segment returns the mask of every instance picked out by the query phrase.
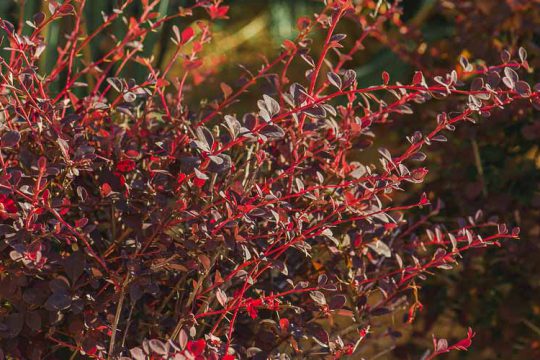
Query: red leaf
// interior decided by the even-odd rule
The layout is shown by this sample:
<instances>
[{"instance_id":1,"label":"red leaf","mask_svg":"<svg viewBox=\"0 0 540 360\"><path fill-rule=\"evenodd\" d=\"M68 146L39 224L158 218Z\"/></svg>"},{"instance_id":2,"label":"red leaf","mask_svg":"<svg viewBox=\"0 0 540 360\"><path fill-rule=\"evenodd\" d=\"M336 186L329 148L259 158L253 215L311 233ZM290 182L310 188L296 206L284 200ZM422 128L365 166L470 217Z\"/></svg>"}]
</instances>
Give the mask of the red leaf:
<instances>
[{"instance_id":1,"label":"red leaf","mask_svg":"<svg viewBox=\"0 0 540 360\"><path fill-rule=\"evenodd\" d=\"M382 78L385 86L386 85L390 82L389 81L390 77L388 73L389 72L384 71L382 74Z\"/></svg>"},{"instance_id":2,"label":"red leaf","mask_svg":"<svg viewBox=\"0 0 540 360\"><path fill-rule=\"evenodd\" d=\"M47 158L43 156L41 156L38 160L38 166L41 172L45 171L45 170L47 166Z\"/></svg>"},{"instance_id":3,"label":"red leaf","mask_svg":"<svg viewBox=\"0 0 540 360\"><path fill-rule=\"evenodd\" d=\"M0 204L4 210L10 213L14 213L17 212L17 208L14 201L3 194L0 194Z\"/></svg>"},{"instance_id":4,"label":"red leaf","mask_svg":"<svg viewBox=\"0 0 540 360\"><path fill-rule=\"evenodd\" d=\"M17 208L14 201L3 194L0 194L0 220L4 220L8 219L11 215L9 214L14 214L17 212Z\"/></svg>"},{"instance_id":5,"label":"red leaf","mask_svg":"<svg viewBox=\"0 0 540 360\"><path fill-rule=\"evenodd\" d=\"M194 185L200 188L203 187L206 182L206 180L204 179L202 179L195 177L193 181L194 181Z\"/></svg>"},{"instance_id":6,"label":"red leaf","mask_svg":"<svg viewBox=\"0 0 540 360\"><path fill-rule=\"evenodd\" d=\"M191 353L196 356L198 356L202 354L206 346L206 342L203 338L195 341L189 341L187 345L187 350Z\"/></svg>"},{"instance_id":7,"label":"red leaf","mask_svg":"<svg viewBox=\"0 0 540 360\"><path fill-rule=\"evenodd\" d=\"M305 17L300 17L297 21L297 29L301 31L305 29L310 25L311 21L309 18Z\"/></svg>"},{"instance_id":8,"label":"red leaf","mask_svg":"<svg viewBox=\"0 0 540 360\"><path fill-rule=\"evenodd\" d=\"M112 188L111 187L108 183L105 183L101 185L101 192L102 196L106 197L112 192Z\"/></svg>"},{"instance_id":9,"label":"red leaf","mask_svg":"<svg viewBox=\"0 0 540 360\"><path fill-rule=\"evenodd\" d=\"M193 51L196 52L200 52L202 49L202 45L200 41L195 41L193 45Z\"/></svg>"},{"instance_id":10,"label":"red leaf","mask_svg":"<svg viewBox=\"0 0 540 360\"><path fill-rule=\"evenodd\" d=\"M293 51L295 51L297 47L295 43L292 41L288 39L287 39L285 40L284 41L283 46L288 50L292 52Z\"/></svg>"},{"instance_id":11,"label":"red leaf","mask_svg":"<svg viewBox=\"0 0 540 360\"><path fill-rule=\"evenodd\" d=\"M126 156L127 156L131 158L136 158L141 154L138 151L134 150L128 150L125 152Z\"/></svg>"},{"instance_id":12,"label":"red leaf","mask_svg":"<svg viewBox=\"0 0 540 360\"><path fill-rule=\"evenodd\" d=\"M158 88L169 86L170 84L170 82L165 79L159 78L161 79L158 79L156 83L156 87L160 87Z\"/></svg>"},{"instance_id":13,"label":"red leaf","mask_svg":"<svg viewBox=\"0 0 540 360\"><path fill-rule=\"evenodd\" d=\"M179 185L183 183L187 177L184 173L179 173L177 177L177 182Z\"/></svg>"},{"instance_id":14,"label":"red leaf","mask_svg":"<svg viewBox=\"0 0 540 360\"><path fill-rule=\"evenodd\" d=\"M418 85L422 83L424 79L422 72L418 71L416 71L413 78L413 85Z\"/></svg>"},{"instance_id":15,"label":"red leaf","mask_svg":"<svg viewBox=\"0 0 540 360\"><path fill-rule=\"evenodd\" d=\"M199 59L195 60L190 60L186 59L184 62L184 67L185 65L186 70L193 70L201 66L203 62Z\"/></svg>"},{"instance_id":16,"label":"red leaf","mask_svg":"<svg viewBox=\"0 0 540 360\"><path fill-rule=\"evenodd\" d=\"M190 27L188 27L184 29L181 34L181 44L185 44L194 37L195 34L193 29Z\"/></svg>"},{"instance_id":17,"label":"red leaf","mask_svg":"<svg viewBox=\"0 0 540 360\"><path fill-rule=\"evenodd\" d=\"M75 227L81 228L85 226L88 222L88 219L86 218L82 218L75 221Z\"/></svg>"},{"instance_id":18,"label":"red leaf","mask_svg":"<svg viewBox=\"0 0 540 360\"><path fill-rule=\"evenodd\" d=\"M467 338L461 340L456 343L449 348L450 349L460 350L462 351L466 350L471 346L472 342L472 338L476 335L472 330L471 328L468 328Z\"/></svg>"},{"instance_id":19,"label":"red leaf","mask_svg":"<svg viewBox=\"0 0 540 360\"><path fill-rule=\"evenodd\" d=\"M122 173L125 173L130 172L134 170L136 166L135 162L133 160L127 159L129 160L123 160L118 163L116 167L116 170Z\"/></svg>"},{"instance_id":20,"label":"red leaf","mask_svg":"<svg viewBox=\"0 0 540 360\"><path fill-rule=\"evenodd\" d=\"M426 194L427 193L423 193L420 200L418 204L421 205L425 205L429 204L429 200Z\"/></svg>"},{"instance_id":21,"label":"red leaf","mask_svg":"<svg viewBox=\"0 0 540 360\"><path fill-rule=\"evenodd\" d=\"M85 350L85 353L89 355L94 355L96 354L98 349L97 348L96 346L92 346L91 348Z\"/></svg>"},{"instance_id":22,"label":"red leaf","mask_svg":"<svg viewBox=\"0 0 540 360\"><path fill-rule=\"evenodd\" d=\"M258 303L255 301L250 301L246 306L246 310L251 318L253 319L257 318L258 314L257 307Z\"/></svg>"},{"instance_id":23,"label":"red leaf","mask_svg":"<svg viewBox=\"0 0 540 360\"><path fill-rule=\"evenodd\" d=\"M212 19L225 19L227 18L227 14L229 10L229 6L224 6L212 5L207 10L209 14Z\"/></svg>"},{"instance_id":24,"label":"red leaf","mask_svg":"<svg viewBox=\"0 0 540 360\"><path fill-rule=\"evenodd\" d=\"M66 14L72 13L74 12L74 8L72 5L68 4L64 4L59 7L58 12L65 15Z\"/></svg>"},{"instance_id":25,"label":"red leaf","mask_svg":"<svg viewBox=\"0 0 540 360\"><path fill-rule=\"evenodd\" d=\"M289 320L287 318L283 318L279 320L279 324L282 331L285 332L288 330L289 326Z\"/></svg>"}]
</instances>

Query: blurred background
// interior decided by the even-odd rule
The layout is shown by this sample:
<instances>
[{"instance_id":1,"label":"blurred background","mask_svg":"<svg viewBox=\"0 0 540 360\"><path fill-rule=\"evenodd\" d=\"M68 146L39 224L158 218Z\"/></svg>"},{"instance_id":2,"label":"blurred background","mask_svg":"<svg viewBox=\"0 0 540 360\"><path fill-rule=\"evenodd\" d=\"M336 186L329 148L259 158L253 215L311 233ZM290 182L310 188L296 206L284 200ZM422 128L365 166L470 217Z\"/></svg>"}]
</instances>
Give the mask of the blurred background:
<instances>
[{"instance_id":1,"label":"blurred background","mask_svg":"<svg viewBox=\"0 0 540 360\"><path fill-rule=\"evenodd\" d=\"M477 336L469 353L453 353L446 358L458 359L540 359L540 165L540 112L526 109L517 110L510 108L485 120L478 126L462 125L444 146L434 147L426 165L431 170L424 188L441 199L446 204L439 217L441 221L472 214L481 207L488 216L495 215L522 229L520 241L506 243L502 249L477 250L467 255L458 269L440 274L423 284L422 297L425 307L412 327L399 339L393 352L382 357L388 359L408 359L410 354L417 354L430 345L431 334L450 338L463 336L468 325L474 328ZM529 83L539 82L540 67L540 0L404 0L402 17L408 29L389 28L385 41L368 40L365 50L358 53L349 65L359 73L361 87L380 82L380 74L385 69L394 81L410 81L415 69L422 69L426 76L434 76L455 68L460 55L489 64L500 63L500 52L505 48L515 52L520 45L528 50L530 67L536 69L537 75L529 74ZM267 57L272 58L284 40L296 36L296 18L311 15L322 7L319 1L307 0L229 0L224 3L230 5L229 20L218 20L215 30L215 45L208 47L213 64L205 64L205 71L214 73L215 79L204 87L204 94L194 94L194 98L219 96L221 81L234 87L242 71L236 66L241 64L250 69L256 69ZM416 130L429 127L438 111L451 110L452 104L441 105L434 102L413 117L395 118L380 138L389 148L402 146L406 135ZM16 24L40 11L47 13L47 0L0 0L0 17ZM185 19L178 19L166 25L147 39L145 55L153 54L158 64L166 64L174 45L169 41L173 24L186 27ZM42 58L41 68L44 72L54 66L57 46L64 41L63 34L71 25L69 16L52 24L45 30L48 46ZM102 23L102 12L110 13L119 0L88 0L84 25L89 33ZM96 58L110 46L110 33L122 38L122 26L114 27L97 38L85 58ZM161 0L159 14L169 14L188 4L186 0ZM145 75L133 63L124 70L123 76L141 80ZM360 30L353 24L344 23L339 31L349 34L350 45ZM141 7L136 0L127 15L136 16ZM219 60L227 56L227 66ZM234 109L240 113L252 109Z\"/></svg>"}]
</instances>

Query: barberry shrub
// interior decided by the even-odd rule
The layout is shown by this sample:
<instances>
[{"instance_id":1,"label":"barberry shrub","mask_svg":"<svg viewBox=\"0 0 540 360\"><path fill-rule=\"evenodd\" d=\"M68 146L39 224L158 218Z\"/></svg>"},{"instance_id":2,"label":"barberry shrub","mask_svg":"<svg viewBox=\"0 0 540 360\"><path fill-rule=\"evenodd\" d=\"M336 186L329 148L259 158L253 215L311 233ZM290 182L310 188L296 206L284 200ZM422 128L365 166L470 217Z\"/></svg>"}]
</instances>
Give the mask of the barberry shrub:
<instances>
[{"instance_id":1,"label":"barberry shrub","mask_svg":"<svg viewBox=\"0 0 540 360\"><path fill-rule=\"evenodd\" d=\"M390 27L401 24L399 2L327 0L315 16L299 18L297 38L285 41L278 55L255 70L243 69L236 84L227 85L214 78L207 50L212 44L212 21L228 18L229 7L220 0L195 1L173 14L159 15L159 0L123 0L96 29L85 30L83 12L92 2L67 0L60 4L50 1L48 14L40 13L16 26L2 19L4 56L1 63L0 231L2 239L0 337L2 358L215 359L369 356L377 344L387 344L386 353L421 308L419 283L428 276L455 266L465 250L501 244L501 240L518 238L519 231L475 213L456 225L433 222L441 204L426 195L415 195L429 170L421 166L430 146L439 146L460 123L475 122L508 105L540 106L540 89L520 80L520 72L530 71L524 48L503 51L500 64L489 65L461 58L457 69L431 79L418 70L407 84L396 82L384 71L379 85L364 87L347 65L368 39L381 40ZM413 121L425 102L450 100L459 104L453 111L435 115L428 131L411 133L400 148L371 150L376 136L389 121ZM147 37L166 23L174 23L171 40L176 49L160 68L144 50ZM39 59L47 48L43 31L62 18L71 18L52 70L46 72ZM422 359L432 359L451 350L467 350L475 333L471 330L460 340L435 339ZM96 59L88 55L89 45L112 27L124 27L123 36L112 40ZM146 74L141 82L122 78L127 66ZM210 85L219 88L223 94L217 99L200 98ZM341 23L358 26L356 35L339 33ZM134 5L142 9L135 18L123 15ZM303 75L288 71L292 66L305 68Z\"/></svg>"}]
</instances>

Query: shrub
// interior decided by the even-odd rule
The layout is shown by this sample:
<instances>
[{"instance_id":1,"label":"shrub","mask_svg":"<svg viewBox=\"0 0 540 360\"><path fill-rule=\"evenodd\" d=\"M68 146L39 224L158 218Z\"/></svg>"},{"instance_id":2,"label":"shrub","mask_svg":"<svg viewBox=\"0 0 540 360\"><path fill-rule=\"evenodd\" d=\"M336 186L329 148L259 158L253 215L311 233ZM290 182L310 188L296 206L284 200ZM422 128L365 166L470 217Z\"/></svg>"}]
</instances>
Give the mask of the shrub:
<instances>
[{"instance_id":1,"label":"shrub","mask_svg":"<svg viewBox=\"0 0 540 360\"><path fill-rule=\"evenodd\" d=\"M404 337L413 340L401 342L392 354L397 358L424 346L421 340L433 333L456 334L471 325L479 335L474 341L474 359L491 359L495 357L518 359L538 358L540 354L532 328L539 323L535 300L538 296L538 287L535 280L538 267L534 259L538 246L539 188L538 122L536 111L516 103L479 122L485 124L478 128L472 125L460 126L445 145L432 150L424 165L431 170L425 187L445 200L446 206L437 219L443 221L456 214L472 213L480 207L487 213L500 216L499 221L506 221L521 226L520 241L507 243L503 252L493 248L473 251L463 258L458 270L430 279L422 284L424 311L410 332L406 332ZM406 16L411 13L405 6L401 32L386 32L381 40L410 65L401 65L406 69L422 68L425 76L434 76L454 67L454 60L462 54L481 59L486 63L497 63L500 58L499 52L507 48L527 47L530 70L522 76L530 83L539 81L538 75L539 51L533 44L537 32L532 24L538 21L540 14L538 3L530 2L503 1L490 3L475 1L459 1L425 2L418 16ZM397 135L412 132L421 124L427 123L435 110L452 109L459 99L453 101L435 102L415 114L419 117L414 123L397 122L387 131L395 140ZM392 78L396 77L396 65L392 65ZM388 64L379 64L378 68L388 68ZM455 353L450 358L458 358L462 354ZM359 73L365 74L364 68L359 68Z\"/></svg>"},{"instance_id":2,"label":"shrub","mask_svg":"<svg viewBox=\"0 0 540 360\"><path fill-rule=\"evenodd\" d=\"M363 87L346 65L370 37L380 40L389 27L399 25L400 5L368 0L357 6L345 0L327 1L312 18L299 18L297 39L285 41L279 54L256 71L245 69L233 86L215 80L204 48L212 45L212 21L227 18L229 7L218 1L200 1L171 15L160 16L156 9L160 0L126 1L104 18L101 26L86 35L82 13L89 4L83 0L49 4L49 15L39 13L25 23L33 30L27 35L4 19L2 25L6 55L2 61L1 101L2 105L0 206L2 242L1 294L3 305L0 333L4 354L12 358L74 358L80 354L90 358L177 359L319 356L338 358L353 353L367 355L374 345L389 342L385 353L400 334L397 316L410 323L421 308L418 283L439 269L451 269L466 250L500 244L500 240L517 238L519 231L476 213L456 225L431 221L441 208L436 200L425 195L414 197L429 170L417 164L426 159L425 149L447 139L445 135L463 122L474 122L509 105L540 105L539 93L519 78L519 72L528 68L525 49L502 52L502 63L488 66L460 58L461 68L427 80L419 71L408 84L393 82L384 71L380 85ZM371 150L377 132L391 120L421 111L425 102L459 100L453 111L437 114L430 131L410 134L403 148ZM179 18L194 24L171 29L176 50L161 68L144 51L147 37L156 29ZM48 25L66 16L73 20L51 71L44 72L39 56L48 49L43 34ZM464 339L451 343L434 337L434 348L423 357L430 360L451 350L467 350L475 333L470 329ZM96 59L87 55L91 40L124 23L124 37L114 38ZM338 30L341 23L357 24L361 34L352 39ZM211 85L221 88L222 97L208 100L198 95ZM147 75L141 82L122 77L128 65ZM122 16L135 2L142 9L137 17ZM289 73L292 63L304 63L305 74ZM182 70L177 78L170 73L177 63ZM256 103L245 94L249 91L258 95ZM234 108L250 109L238 115Z\"/></svg>"}]
</instances>

